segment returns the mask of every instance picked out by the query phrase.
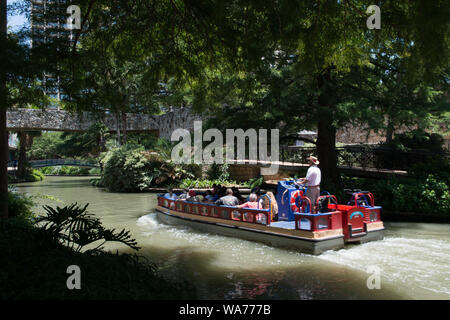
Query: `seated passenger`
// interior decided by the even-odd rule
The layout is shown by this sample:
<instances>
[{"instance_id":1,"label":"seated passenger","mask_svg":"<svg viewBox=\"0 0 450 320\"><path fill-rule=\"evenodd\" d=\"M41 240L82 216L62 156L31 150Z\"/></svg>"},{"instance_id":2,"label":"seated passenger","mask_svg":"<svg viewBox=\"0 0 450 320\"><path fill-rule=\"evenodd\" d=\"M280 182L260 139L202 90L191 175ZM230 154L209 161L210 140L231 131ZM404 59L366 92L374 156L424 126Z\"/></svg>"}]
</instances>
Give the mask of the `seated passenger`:
<instances>
[{"instance_id":1,"label":"seated passenger","mask_svg":"<svg viewBox=\"0 0 450 320\"><path fill-rule=\"evenodd\" d=\"M233 195L234 196L239 200L239 204L241 204L245 201L244 200L241 194L240 193L239 189L236 187L232 187Z\"/></svg>"},{"instance_id":2,"label":"seated passenger","mask_svg":"<svg viewBox=\"0 0 450 320\"><path fill-rule=\"evenodd\" d=\"M188 197L188 192L190 192L186 189L184 189L182 195L181 193L178 197L178 200L186 200Z\"/></svg>"},{"instance_id":3,"label":"seated passenger","mask_svg":"<svg viewBox=\"0 0 450 320\"><path fill-rule=\"evenodd\" d=\"M226 189L226 195L220 198L219 200L215 201L215 204L218 205L233 206L237 206L239 203L239 199L234 196L233 195L233 191L230 189Z\"/></svg>"},{"instance_id":4,"label":"seated passenger","mask_svg":"<svg viewBox=\"0 0 450 320\"><path fill-rule=\"evenodd\" d=\"M209 190L207 190L205 196L205 202L213 202L218 199L217 198L217 197L213 195L211 191Z\"/></svg>"},{"instance_id":5,"label":"seated passenger","mask_svg":"<svg viewBox=\"0 0 450 320\"><path fill-rule=\"evenodd\" d=\"M218 197L221 198L227 195L227 188L224 186L218 186L220 187L217 194L218 194Z\"/></svg>"},{"instance_id":6,"label":"seated passenger","mask_svg":"<svg viewBox=\"0 0 450 320\"><path fill-rule=\"evenodd\" d=\"M211 193L214 195L217 194L218 190L218 188L217 184L213 184L212 187Z\"/></svg>"},{"instance_id":7,"label":"seated passenger","mask_svg":"<svg viewBox=\"0 0 450 320\"><path fill-rule=\"evenodd\" d=\"M176 200L178 199L177 195L173 193L173 189L171 188L169 188L167 193L165 195L164 193L164 198L171 200Z\"/></svg>"},{"instance_id":8,"label":"seated passenger","mask_svg":"<svg viewBox=\"0 0 450 320\"><path fill-rule=\"evenodd\" d=\"M186 201L193 202L199 202L199 200L196 196L196 192L193 190L189 190L188 197L187 196Z\"/></svg>"},{"instance_id":9,"label":"seated passenger","mask_svg":"<svg viewBox=\"0 0 450 320\"><path fill-rule=\"evenodd\" d=\"M264 197L264 204L263 208L265 209L269 209L271 213L271 220L274 221L278 221L278 207L277 202L273 193L271 192L267 192L267 197ZM267 198L270 198L270 206L269 203L269 199Z\"/></svg>"},{"instance_id":10,"label":"seated passenger","mask_svg":"<svg viewBox=\"0 0 450 320\"><path fill-rule=\"evenodd\" d=\"M257 209L261 208L260 204L258 200L258 196L256 194L252 193L249 197L249 201L248 201L243 204L236 206L239 208L248 208Z\"/></svg>"}]
</instances>

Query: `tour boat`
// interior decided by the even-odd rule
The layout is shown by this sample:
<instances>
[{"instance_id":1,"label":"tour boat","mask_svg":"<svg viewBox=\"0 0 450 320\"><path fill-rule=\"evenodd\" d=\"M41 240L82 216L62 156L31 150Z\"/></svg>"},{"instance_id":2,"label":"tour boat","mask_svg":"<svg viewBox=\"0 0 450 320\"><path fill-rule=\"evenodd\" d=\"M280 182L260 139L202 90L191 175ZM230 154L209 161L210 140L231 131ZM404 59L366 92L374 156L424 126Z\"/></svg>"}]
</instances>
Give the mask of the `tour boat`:
<instances>
[{"instance_id":1,"label":"tour boat","mask_svg":"<svg viewBox=\"0 0 450 320\"><path fill-rule=\"evenodd\" d=\"M350 201L345 205L339 203L334 195L324 194L319 197L315 203L319 213L311 213L311 202L305 195L307 187L297 185L294 181L279 181L277 190L278 220L273 222L271 209L255 209L224 206L201 202L191 202L184 200L172 200L158 194L158 204L156 208L158 219L168 224L189 226L204 231L265 243L273 246L291 248L307 253L318 254L328 250L335 250L343 248L346 243L362 243L383 239L384 226L380 218L381 206L375 206L373 194L367 191L354 192Z\"/></svg>"}]
</instances>

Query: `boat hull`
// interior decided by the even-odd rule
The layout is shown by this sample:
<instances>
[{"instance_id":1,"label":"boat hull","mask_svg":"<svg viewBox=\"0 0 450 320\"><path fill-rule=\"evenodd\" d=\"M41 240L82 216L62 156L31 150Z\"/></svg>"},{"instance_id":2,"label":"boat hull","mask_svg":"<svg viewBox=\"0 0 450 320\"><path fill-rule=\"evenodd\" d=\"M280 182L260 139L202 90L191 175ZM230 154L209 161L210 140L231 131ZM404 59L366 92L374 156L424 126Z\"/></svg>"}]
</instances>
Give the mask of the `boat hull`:
<instances>
[{"instance_id":1,"label":"boat hull","mask_svg":"<svg viewBox=\"0 0 450 320\"><path fill-rule=\"evenodd\" d=\"M345 240L346 243L350 243L361 244L373 241L377 241L385 239L384 238L384 228L380 228L380 229L368 231L366 235Z\"/></svg>"},{"instance_id":2,"label":"boat hull","mask_svg":"<svg viewBox=\"0 0 450 320\"><path fill-rule=\"evenodd\" d=\"M162 222L167 224L188 226L201 231L233 237L237 237L242 239L264 243L273 246L294 249L306 253L317 255L328 250L337 250L344 247L344 235L329 236L323 239L308 238L296 236L291 234L283 234L272 232L270 227L266 227L260 226L256 227L245 223L236 223L232 224L225 221L214 221L217 219L205 219L193 217L187 215L158 205L156 208L158 219Z\"/></svg>"}]
</instances>

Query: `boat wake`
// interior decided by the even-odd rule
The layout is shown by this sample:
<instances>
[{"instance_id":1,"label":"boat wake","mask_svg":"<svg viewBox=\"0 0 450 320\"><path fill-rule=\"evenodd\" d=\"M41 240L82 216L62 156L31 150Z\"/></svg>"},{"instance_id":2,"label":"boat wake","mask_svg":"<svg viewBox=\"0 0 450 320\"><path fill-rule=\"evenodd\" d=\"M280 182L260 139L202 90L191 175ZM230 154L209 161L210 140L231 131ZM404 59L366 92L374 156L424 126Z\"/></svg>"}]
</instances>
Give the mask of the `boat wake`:
<instances>
[{"instance_id":1,"label":"boat wake","mask_svg":"<svg viewBox=\"0 0 450 320\"><path fill-rule=\"evenodd\" d=\"M147 231L143 233L145 234L143 235L150 235L154 233L158 230L162 228L167 228L168 226L164 224L159 223L158 221L155 213L151 213L144 216L142 216L137 220L136 224L139 228L140 227Z\"/></svg>"},{"instance_id":2,"label":"boat wake","mask_svg":"<svg viewBox=\"0 0 450 320\"><path fill-rule=\"evenodd\" d=\"M450 260L450 242L436 239L419 239L399 237L388 237L383 240L350 247L336 251L328 251L317 257L318 258L370 273L367 269L372 266L378 267L381 271L381 279L396 283L402 283L410 290L427 291L442 294L446 294L450 297L450 270L447 265ZM421 294L416 292L426 298L433 298L431 293L430 297L425 291Z\"/></svg>"}]
</instances>

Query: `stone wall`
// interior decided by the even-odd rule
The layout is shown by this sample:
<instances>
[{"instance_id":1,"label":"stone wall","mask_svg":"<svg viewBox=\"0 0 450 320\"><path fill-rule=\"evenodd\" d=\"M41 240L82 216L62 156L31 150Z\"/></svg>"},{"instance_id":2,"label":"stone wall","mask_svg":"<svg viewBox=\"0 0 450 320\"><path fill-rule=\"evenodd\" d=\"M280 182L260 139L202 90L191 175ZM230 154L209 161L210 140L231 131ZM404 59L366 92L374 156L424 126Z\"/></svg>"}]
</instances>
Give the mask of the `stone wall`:
<instances>
[{"instance_id":1,"label":"stone wall","mask_svg":"<svg viewBox=\"0 0 450 320\"><path fill-rule=\"evenodd\" d=\"M230 179L233 180L240 182L241 181L246 181L253 178L261 176L260 175L260 168L259 166L246 164L242 165L234 164L230 164L228 170L228 171L230 175Z\"/></svg>"},{"instance_id":2,"label":"stone wall","mask_svg":"<svg viewBox=\"0 0 450 320\"><path fill-rule=\"evenodd\" d=\"M89 112L85 112L78 114L62 110L54 110L26 109L16 108L7 111L7 130L12 131L28 130L67 131L87 131L94 122L100 120L112 131L117 131L117 120L115 114L107 114L101 115ZM173 130L179 128L192 129L194 120L199 120L200 117L192 114L189 108L180 108L159 116L152 115L127 113L127 131L158 131L160 137L170 139ZM122 127L120 120L119 126Z\"/></svg>"},{"instance_id":3,"label":"stone wall","mask_svg":"<svg viewBox=\"0 0 450 320\"><path fill-rule=\"evenodd\" d=\"M178 108L166 113L158 117L159 136L170 140L173 131L179 128L193 130L194 121L198 120L202 120L201 115L195 115L192 113L190 108Z\"/></svg>"},{"instance_id":4,"label":"stone wall","mask_svg":"<svg viewBox=\"0 0 450 320\"><path fill-rule=\"evenodd\" d=\"M376 133L372 130L368 131L365 127L353 125L348 125L338 129L336 133L336 142L347 144L376 144L385 141L385 136L381 133Z\"/></svg>"}]
</instances>

